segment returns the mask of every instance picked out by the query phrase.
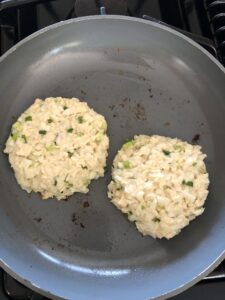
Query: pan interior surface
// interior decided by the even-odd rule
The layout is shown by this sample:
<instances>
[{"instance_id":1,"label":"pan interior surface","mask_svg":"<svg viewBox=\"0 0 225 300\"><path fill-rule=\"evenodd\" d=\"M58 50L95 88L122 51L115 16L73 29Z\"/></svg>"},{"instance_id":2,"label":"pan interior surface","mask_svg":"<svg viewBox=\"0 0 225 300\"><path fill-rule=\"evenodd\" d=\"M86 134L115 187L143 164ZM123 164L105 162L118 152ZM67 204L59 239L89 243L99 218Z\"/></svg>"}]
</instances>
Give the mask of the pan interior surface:
<instances>
[{"instance_id":1,"label":"pan interior surface","mask_svg":"<svg viewBox=\"0 0 225 300\"><path fill-rule=\"evenodd\" d=\"M122 17L95 17L67 22L53 27L28 39L14 51L3 58L0 63L1 135L1 149L2 151L13 121L37 98L45 98L50 96L75 97L87 102L94 110L105 116L108 124L108 132L110 139L108 170L105 177L93 182L87 195L75 194L67 201L41 200L39 195L33 193L29 195L19 187L6 157L1 150L0 161L0 186L1 194L0 217L0 257L3 265L24 283L44 292L66 299L133 299L137 300L155 298L188 286L207 270L223 254L225 247L225 188L224 184L225 172L224 164L225 142L224 136L225 120L225 100L224 71L207 55L188 40L161 26ZM156 134L179 138L191 142L194 136L200 135L199 143L207 155L206 163L210 178L210 190L204 214L194 221L176 237L171 240L155 240L150 237L144 237L138 232L133 224L111 204L107 197L107 185L110 180L110 168L113 158L126 139L132 138L136 134Z\"/></svg>"}]
</instances>

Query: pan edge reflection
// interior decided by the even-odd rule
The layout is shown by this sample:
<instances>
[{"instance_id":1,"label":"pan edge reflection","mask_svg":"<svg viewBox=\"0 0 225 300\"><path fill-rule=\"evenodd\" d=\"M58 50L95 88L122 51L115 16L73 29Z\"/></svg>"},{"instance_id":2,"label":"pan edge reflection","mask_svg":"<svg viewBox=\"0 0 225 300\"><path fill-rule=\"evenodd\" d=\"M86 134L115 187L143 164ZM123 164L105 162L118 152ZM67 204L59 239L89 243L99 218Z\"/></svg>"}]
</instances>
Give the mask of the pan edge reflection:
<instances>
[{"instance_id":1,"label":"pan edge reflection","mask_svg":"<svg viewBox=\"0 0 225 300\"><path fill-rule=\"evenodd\" d=\"M38 252L39 254L49 261L50 261L60 266L61 267L69 269L73 271L85 274L97 275L102 276L109 276L113 277L122 276L129 274L131 271L130 269L105 269L89 268L72 264L70 263L64 262L54 257L39 249Z\"/></svg>"}]
</instances>

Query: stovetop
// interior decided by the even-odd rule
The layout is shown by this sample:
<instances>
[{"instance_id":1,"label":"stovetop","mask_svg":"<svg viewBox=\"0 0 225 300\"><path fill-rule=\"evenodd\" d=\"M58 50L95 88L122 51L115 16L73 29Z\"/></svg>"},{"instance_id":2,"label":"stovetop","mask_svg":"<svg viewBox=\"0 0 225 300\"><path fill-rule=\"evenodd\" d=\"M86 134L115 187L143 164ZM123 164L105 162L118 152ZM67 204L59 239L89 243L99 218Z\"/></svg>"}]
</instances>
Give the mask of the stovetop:
<instances>
[{"instance_id":1,"label":"stovetop","mask_svg":"<svg viewBox=\"0 0 225 300\"><path fill-rule=\"evenodd\" d=\"M0 55L1 55L20 40L32 33L48 25L64 20L81 16L100 14L100 11L110 14L128 15L141 18L150 19L156 22L162 22L167 24L171 27L175 27L180 31L193 39L201 45L225 65L225 1L205 0L97 0L0 0ZM203 299L225 300L225 260L218 268L196 285L179 295L171 298L175 300ZM19 283L4 271L0 268L0 300L12 299L19 300L45 300L48 299L30 290ZM79 300L79 295L75 295L74 298Z\"/></svg>"}]
</instances>

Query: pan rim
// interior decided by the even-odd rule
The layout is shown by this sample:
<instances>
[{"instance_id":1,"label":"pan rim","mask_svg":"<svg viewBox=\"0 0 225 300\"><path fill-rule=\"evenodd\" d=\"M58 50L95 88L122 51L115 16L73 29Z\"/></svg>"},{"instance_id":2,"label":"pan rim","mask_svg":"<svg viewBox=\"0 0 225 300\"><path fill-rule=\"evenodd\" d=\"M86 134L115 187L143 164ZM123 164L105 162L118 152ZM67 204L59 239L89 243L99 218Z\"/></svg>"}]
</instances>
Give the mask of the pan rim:
<instances>
[{"instance_id":1,"label":"pan rim","mask_svg":"<svg viewBox=\"0 0 225 300\"><path fill-rule=\"evenodd\" d=\"M0 57L0 64L12 54L20 47L24 44L28 42L42 34L50 30L69 24L76 23L84 21L105 19L130 21L150 25L154 27L159 28L173 34L182 39L186 41L190 44L195 47L203 53L225 74L225 69L221 63L211 54L201 46L191 39L192 38L187 37L181 33L164 25L160 24L147 20L132 17L115 15L106 15L102 16L93 16L81 17L64 21L59 22L39 30L22 40L10 49ZM223 250L219 256L206 268L199 274L196 275L192 280L185 283L159 296L150 299L163 299L174 296L187 289L192 286L208 274L221 263L224 258L225 260L225 250ZM13 271L13 269L5 262L0 258L0 266L10 275L23 284L29 288L47 297L54 297L54 299L66 299L62 296L58 296L51 292L40 288L36 284L29 281Z\"/></svg>"},{"instance_id":2,"label":"pan rim","mask_svg":"<svg viewBox=\"0 0 225 300\"><path fill-rule=\"evenodd\" d=\"M196 275L192 280L185 283L159 296L152 298L147 298L142 300L145 300L153 299L156 300L163 300L177 295L185 291L189 288L193 286L210 273L225 259L225 249L208 267L199 274ZM55 294L49 291L44 290L39 287L34 283L25 278L24 278L15 272L0 258L0 267L7 273L19 282L28 288L46 297L55 297L51 299L59 300L63 300L68 299L61 296L55 295Z\"/></svg>"},{"instance_id":3,"label":"pan rim","mask_svg":"<svg viewBox=\"0 0 225 300\"><path fill-rule=\"evenodd\" d=\"M124 20L136 22L153 26L154 27L162 29L175 35L182 39L186 40L189 43L198 49L202 52L212 61L216 64L223 73L225 73L225 68L215 57L196 42L190 38L172 28L168 27L168 26L151 21L134 17L117 15L98 15L94 16L90 16L80 17L68 20L58 22L54 24L45 27L35 32L23 39L8 50L1 56L0 57L0 63L6 59L6 58L20 47L27 42L40 35L50 30L69 24L76 23L84 21L93 20L109 19L114 20Z\"/></svg>"},{"instance_id":4,"label":"pan rim","mask_svg":"<svg viewBox=\"0 0 225 300\"><path fill-rule=\"evenodd\" d=\"M152 298L147 298L142 300L163 300L177 295L183 292L197 283L203 278L213 271L225 258L225 249L208 267L190 281L183 284L159 296ZM68 299L64 297L56 295L49 291L43 289L39 287L34 283L25 278L24 278L15 272L0 258L0 267L11 276L19 282L28 288L46 297L55 297L51 299L62 300ZM71 300L73 299L69 299L67 300Z\"/></svg>"}]
</instances>

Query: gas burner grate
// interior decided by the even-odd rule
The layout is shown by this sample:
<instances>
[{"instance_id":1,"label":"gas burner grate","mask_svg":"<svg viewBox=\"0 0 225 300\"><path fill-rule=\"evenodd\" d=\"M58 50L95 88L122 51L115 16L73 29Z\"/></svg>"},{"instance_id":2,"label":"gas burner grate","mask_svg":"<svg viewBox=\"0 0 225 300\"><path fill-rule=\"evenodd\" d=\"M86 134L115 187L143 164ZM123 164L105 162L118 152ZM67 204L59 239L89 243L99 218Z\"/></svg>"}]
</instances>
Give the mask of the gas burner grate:
<instances>
[{"instance_id":1,"label":"gas burner grate","mask_svg":"<svg viewBox=\"0 0 225 300\"><path fill-rule=\"evenodd\" d=\"M0 299L3 300L51 300L48 298L44 297L21 284L8 274L0 268Z\"/></svg>"},{"instance_id":2,"label":"gas burner grate","mask_svg":"<svg viewBox=\"0 0 225 300\"><path fill-rule=\"evenodd\" d=\"M215 43L218 53L220 59L223 64L225 64L225 1L204 0L205 8L207 12L208 19L211 26L212 35L214 39Z\"/></svg>"}]
</instances>

